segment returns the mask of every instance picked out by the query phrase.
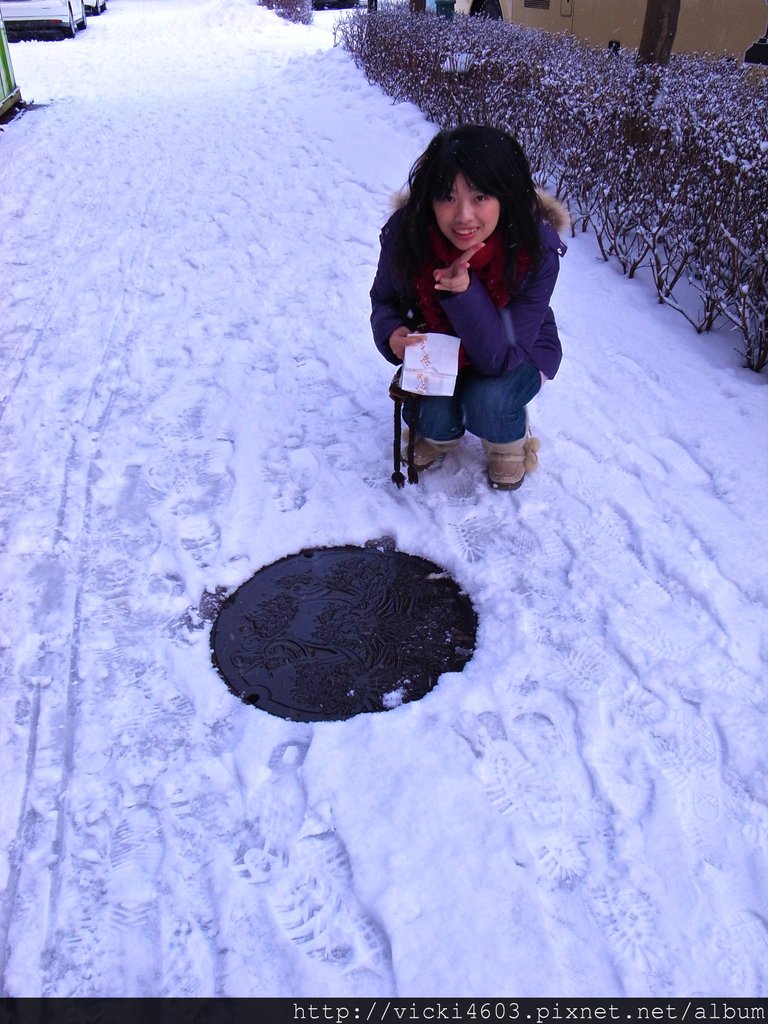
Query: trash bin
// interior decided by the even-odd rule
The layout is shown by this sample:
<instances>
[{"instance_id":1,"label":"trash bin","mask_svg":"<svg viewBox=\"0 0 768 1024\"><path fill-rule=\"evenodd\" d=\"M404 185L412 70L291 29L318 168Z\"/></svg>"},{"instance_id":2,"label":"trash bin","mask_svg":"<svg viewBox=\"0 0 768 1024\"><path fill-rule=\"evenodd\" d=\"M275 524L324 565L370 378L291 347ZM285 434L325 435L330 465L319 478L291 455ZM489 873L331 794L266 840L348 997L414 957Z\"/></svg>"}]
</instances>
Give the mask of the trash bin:
<instances>
[{"instance_id":1,"label":"trash bin","mask_svg":"<svg viewBox=\"0 0 768 1024\"><path fill-rule=\"evenodd\" d=\"M450 19L453 17L455 4L455 0L435 0L436 15Z\"/></svg>"}]
</instances>

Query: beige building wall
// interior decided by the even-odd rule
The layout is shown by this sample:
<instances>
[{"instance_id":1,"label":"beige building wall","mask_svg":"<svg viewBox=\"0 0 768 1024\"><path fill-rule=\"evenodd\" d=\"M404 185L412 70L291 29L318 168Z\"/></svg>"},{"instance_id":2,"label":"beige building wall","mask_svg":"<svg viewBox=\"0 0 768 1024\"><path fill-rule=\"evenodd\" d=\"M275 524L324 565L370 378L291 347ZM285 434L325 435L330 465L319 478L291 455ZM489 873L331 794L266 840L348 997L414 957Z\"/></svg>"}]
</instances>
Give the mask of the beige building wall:
<instances>
[{"instance_id":1,"label":"beige building wall","mask_svg":"<svg viewBox=\"0 0 768 1024\"><path fill-rule=\"evenodd\" d=\"M572 33L601 47L613 40L618 41L622 47L635 48L639 45L647 0L533 0L541 6L526 8L524 0L500 0L506 20L530 27L541 28L551 31ZM709 52L718 55L725 53L741 58L749 46L765 34L768 21L768 3L764 0L682 0L674 52Z\"/></svg>"}]
</instances>

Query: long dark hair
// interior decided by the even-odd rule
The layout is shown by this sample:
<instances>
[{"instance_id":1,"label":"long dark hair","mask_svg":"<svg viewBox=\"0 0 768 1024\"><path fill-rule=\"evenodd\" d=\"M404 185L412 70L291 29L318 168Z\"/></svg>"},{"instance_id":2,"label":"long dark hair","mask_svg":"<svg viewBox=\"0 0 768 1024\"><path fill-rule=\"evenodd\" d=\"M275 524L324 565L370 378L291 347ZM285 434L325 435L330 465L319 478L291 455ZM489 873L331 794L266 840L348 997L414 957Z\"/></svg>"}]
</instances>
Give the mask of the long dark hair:
<instances>
[{"instance_id":1,"label":"long dark hair","mask_svg":"<svg viewBox=\"0 0 768 1024\"><path fill-rule=\"evenodd\" d=\"M420 271L429 255L429 230L436 223L432 203L450 193L457 175L460 171L472 187L498 200L501 208L499 222L505 254L505 282L512 292L517 283L518 252L521 246L525 248L532 267L537 270L541 260L541 245L539 231L541 208L532 178L528 160L516 139L506 132L489 126L465 124L438 133L412 167L408 179L409 192L395 240L394 259L396 268L410 290L415 275Z\"/></svg>"}]
</instances>

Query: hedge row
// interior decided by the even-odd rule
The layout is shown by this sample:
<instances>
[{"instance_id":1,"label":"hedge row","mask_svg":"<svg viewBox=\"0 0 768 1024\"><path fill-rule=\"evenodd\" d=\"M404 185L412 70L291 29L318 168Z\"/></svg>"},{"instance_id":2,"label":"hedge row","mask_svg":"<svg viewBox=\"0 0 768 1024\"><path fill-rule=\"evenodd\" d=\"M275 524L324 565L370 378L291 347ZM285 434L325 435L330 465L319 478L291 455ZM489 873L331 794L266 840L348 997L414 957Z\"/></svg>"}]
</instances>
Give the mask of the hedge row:
<instances>
[{"instance_id":1,"label":"hedge row","mask_svg":"<svg viewBox=\"0 0 768 1024\"><path fill-rule=\"evenodd\" d=\"M484 19L413 14L402 4L371 14L356 10L336 26L336 38L367 76L397 101L411 101L442 128L472 121L495 125L515 133L528 154L535 176L569 205L576 229L593 230L605 260L615 258L629 277L649 267L660 301L677 309L701 332L728 321L740 333L746 365L759 372L768 362L768 76L758 69L714 57L674 55L667 68L638 65L634 51L598 49L573 38Z\"/></svg>"}]
</instances>

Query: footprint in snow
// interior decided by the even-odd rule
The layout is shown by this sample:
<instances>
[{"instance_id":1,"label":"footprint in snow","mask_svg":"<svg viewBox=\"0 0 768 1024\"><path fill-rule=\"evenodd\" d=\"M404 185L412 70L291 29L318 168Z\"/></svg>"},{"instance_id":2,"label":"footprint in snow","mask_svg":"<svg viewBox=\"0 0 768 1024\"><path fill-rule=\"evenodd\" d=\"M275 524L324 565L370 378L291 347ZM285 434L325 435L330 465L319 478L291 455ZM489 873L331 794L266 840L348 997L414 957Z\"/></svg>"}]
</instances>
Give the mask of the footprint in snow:
<instances>
[{"instance_id":1,"label":"footprint in snow","mask_svg":"<svg viewBox=\"0 0 768 1024\"><path fill-rule=\"evenodd\" d=\"M347 991L359 996L394 994L395 986L389 940L383 927L367 912L355 894L353 872L348 852L340 836L326 823L316 818L307 806L307 796L301 772L310 742L291 741L276 746L270 759L271 778L263 785L258 798L255 842L244 853L236 870L241 877L263 888L273 914L285 937L316 964L343 974Z\"/></svg>"},{"instance_id":2,"label":"footprint in snow","mask_svg":"<svg viewBox=\"0 0 768 1024\"><path fill-rule=\"evenodd\" d=\"M508 821L514 845L513 855L522 869L533 868L543 925L551 937L552 955L571 994L587 995L593 989L597 978L607 991L616 988L617 971L611 954L589 905L588 883L592 855L605 855L600 845L605 827L595 808L588 777L581 768L577 742L568 716L555 700L540 696L538 704L507 718L508 727L498 713L462 714L453 727L468 743L476 759L477 770L491 805Z\"/></svg>"},{"instance_id":3,"label":"footprint in snow","mask_svg":"<svg viewBox=\"0 0 768 1024\"><path fill-rule=\"evenodd\" d=\"M722 867L722 810L720 756L719 742L715 731L693 706L683 705L671 718L671 727L667 732L654 734L652 749L663 774L672 788L683 834L696 857L717 867Z\"/></svg>"},{"instance_id":4,"label":"footprint in snow","mask_svg":"<svg viewBox=\"0 0 768 1024\"><path fill-rule=\"evenodd\" d=\"M589 865L579 830L573 827L580 807L574 805L573 794L564 790L557 762L563 757L559 731L550 717L541 712L533 711L516 717L508 732L501 717L492 711L476 716L465 712L454 724L454 728L468 743L477 760L477 770L492 806L510 822L516 837L528 851L528 858L523 852L522 860L533 859L541 880L553 886L571 887L584 877Z\"/></svg>"},{"instance_id":5,"label":"footprint in snow","mask_svg":"<svg viewBox=\"0 0 768 1024\"><path fill-rule=\"evenodd\" d=\"M738 993L768 993L768 922L759 914L751 910L741 910L727 909L721 919L713 921L710 928L702 933L709 935L708 950L721 984L713 984L713 989Z\"/></svg>"}]
</instances>

